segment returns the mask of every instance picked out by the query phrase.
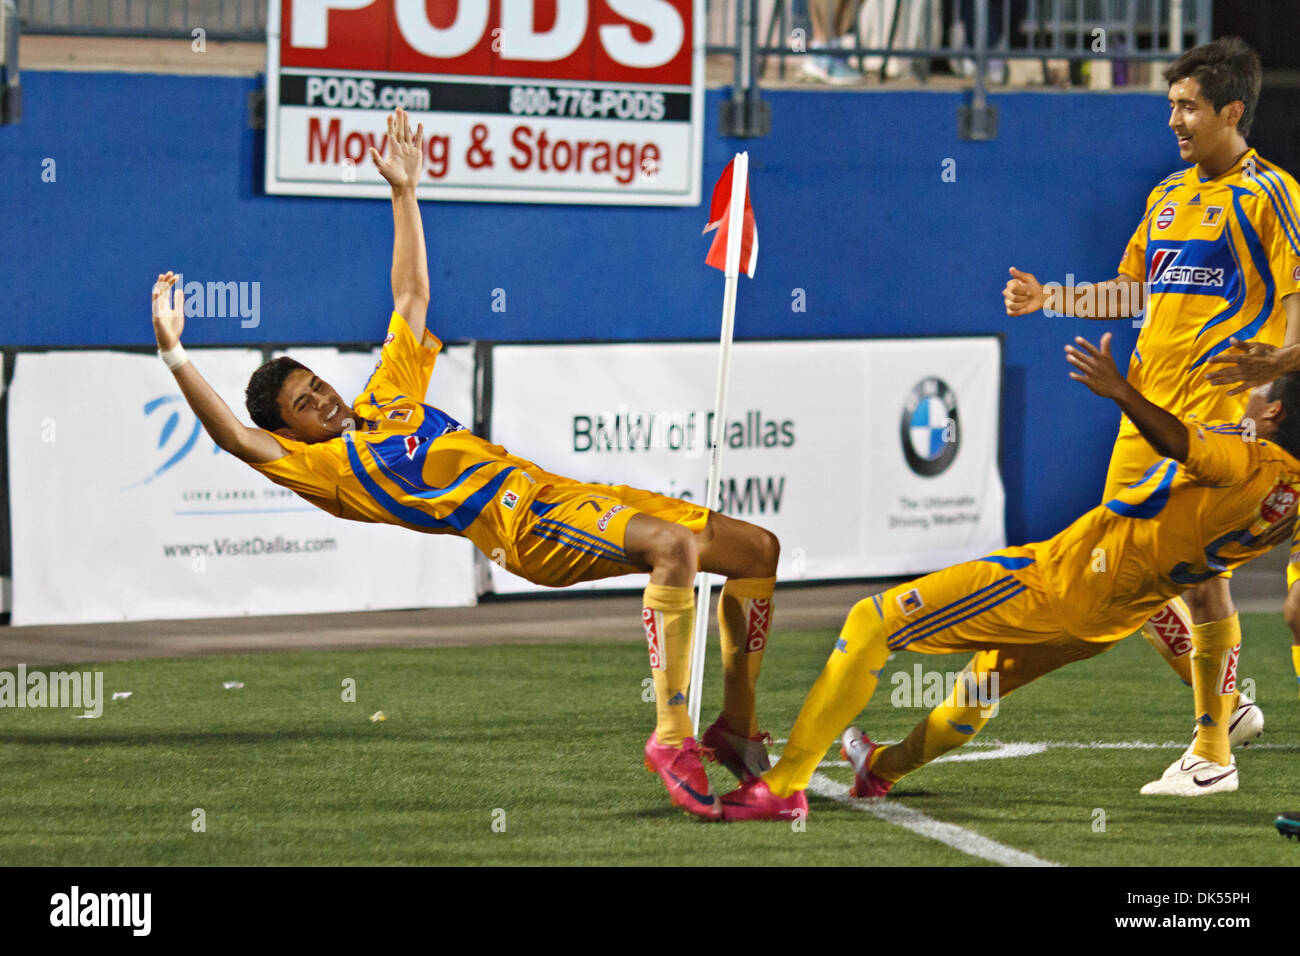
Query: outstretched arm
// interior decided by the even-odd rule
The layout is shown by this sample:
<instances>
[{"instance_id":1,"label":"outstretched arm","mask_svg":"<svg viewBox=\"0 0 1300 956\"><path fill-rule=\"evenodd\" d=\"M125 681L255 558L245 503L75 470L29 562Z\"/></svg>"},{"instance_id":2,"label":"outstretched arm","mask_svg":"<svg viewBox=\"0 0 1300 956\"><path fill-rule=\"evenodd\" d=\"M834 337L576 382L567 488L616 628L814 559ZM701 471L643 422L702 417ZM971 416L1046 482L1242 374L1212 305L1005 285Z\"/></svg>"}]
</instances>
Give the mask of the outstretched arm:
<instances>
[{"instance_id":1,"label":"outstretched arm","mask_svg":"<svg viewBox=\"0 0 1300 956\"><path fill-rule=\"evenodd\" d=\"M1110 350L1111 333L1104 333L1099 349L1080 336L1075 339L1077 346L1066 345L1067 360L1079 371L1069 373L1072 379L1082 382L1097 395L1113 400L1160 457L1173 459L1181 463L1186 462L1189 452L1189 440L1186 426L1175 416L1146 399L1119 373Z\"/></svg>"},{"instance_id":2,"label":"outstretched arm","mask_svg":"<svg viewBox=\"0 0 1300 956\"><path fill-rule=\"evenodd\" d=\"M1004 288L1004 300L1007 316L1020 316L1030 314L1041 309L1050 310L1057 314L1090 319L1114 319L1131 318L1141 313L1144 306L1142 282L1122 274L1113 279L1081 288L1069 288L1057 285L1046 289L1033 275L1011 267L1009 271L1011 276Z\"/></svg>"},{"instance_id":3,"label":"outstretched arm","mask_svg":"<svg viewBox=\"0 0 1300 956\"><path fill-rule=\"evenodd\" d=\"M199 373L192 363L182 353L169 355L169 364L185 399L215 443L243 461L260 463L276 460L286 455L283 448L275 439L262 430L245 426ZM159 276L153 288L152 297L153 326L160 351L170 353L179 348L184 318L183 290L174 290L177 277L172 271Z\"/></svg>"},{"instance_id":4,"label":"outstretched arm","mask_svg":"<svg viewBox=\"0 0 1300 956\"><path fill-rule=\"evenodd\" d=\"M423 150L423 127L421 123L412 136L406 112L399 108L387 120L388 159L384 159L374 147L370 147L370 155L378 171L392 188L392 204L395 230L391 281L395 309L408 323L418 343L423 339L430 294L424 234L415 191L419 181Z\"/></svg>"}]
</instances>

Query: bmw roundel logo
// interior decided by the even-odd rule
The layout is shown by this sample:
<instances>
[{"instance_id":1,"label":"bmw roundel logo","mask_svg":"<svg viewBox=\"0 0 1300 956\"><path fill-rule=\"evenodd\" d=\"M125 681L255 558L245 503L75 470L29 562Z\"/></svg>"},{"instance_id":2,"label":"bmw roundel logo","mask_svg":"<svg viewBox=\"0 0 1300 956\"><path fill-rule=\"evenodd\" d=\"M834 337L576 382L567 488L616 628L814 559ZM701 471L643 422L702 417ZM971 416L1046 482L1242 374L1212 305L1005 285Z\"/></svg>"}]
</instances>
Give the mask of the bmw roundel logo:
<instances>
[{"instance_id":1,"label":"bmw roundel logo","mask_svg":"<svg viewBox=\"0 0 1300 956\"><path fill-rule=\"evenodd\" d=\"M944 381L935 377L928 377L919 382L911 391L903 409L900 427L900 439L906 461L911 470L919 476L932 477L944 472L956 457L960 443L960 429L955 395Z\"/></svg>"}]
</instances>

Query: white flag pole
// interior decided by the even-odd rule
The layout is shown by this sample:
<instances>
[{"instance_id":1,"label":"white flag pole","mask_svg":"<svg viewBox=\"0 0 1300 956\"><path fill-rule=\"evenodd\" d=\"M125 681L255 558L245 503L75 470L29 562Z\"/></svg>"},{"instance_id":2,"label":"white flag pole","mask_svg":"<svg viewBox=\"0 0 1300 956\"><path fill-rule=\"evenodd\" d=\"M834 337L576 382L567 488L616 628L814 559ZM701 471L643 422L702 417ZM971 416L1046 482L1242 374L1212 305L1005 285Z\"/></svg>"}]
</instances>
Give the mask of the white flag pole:
<instances>
[{"instance_id":1,"label":"white flag pole","mask_svg":"<svg viewBox=\"0 0 1300 956\"><path fill-rule=\"evenodd\" d=\"M729 210L725 276L725 286L715 409L710 437L711 453L705 501L705 506L711 510L719 508L722 440L725 433L725 416L740 257L743 234L748 154L742 151L736 155L732 169L732 188ZM694 737L699 735L703 674L710 607L711 575L702 571L697 578L696 614L692 647L688 714L692 722Z\"/></svg>"}]
</instances>

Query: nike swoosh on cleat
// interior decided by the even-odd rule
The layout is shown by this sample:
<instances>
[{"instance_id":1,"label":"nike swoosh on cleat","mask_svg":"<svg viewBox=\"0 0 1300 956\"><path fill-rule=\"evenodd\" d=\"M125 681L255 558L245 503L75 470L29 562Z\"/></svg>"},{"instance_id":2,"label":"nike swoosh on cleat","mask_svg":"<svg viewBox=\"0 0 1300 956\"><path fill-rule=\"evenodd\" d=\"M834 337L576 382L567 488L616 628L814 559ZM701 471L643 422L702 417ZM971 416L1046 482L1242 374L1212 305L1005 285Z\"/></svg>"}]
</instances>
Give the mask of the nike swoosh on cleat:
<instances>
[{"instance_id":1,"label":"nike swoosh on cleat","mask_svg":"<svg viewBox=\"0 0 1300 956\"><path fill-rule=\"evenodd\" d=\"M1206 787L1218 782L1230 776L1237 771L1233 768L1227 772L1207 780L1203 780L1193 775L1193 782L1200 787Z\"/></svg>"},{"instance_id":2,"label":"nike swoosh on cleat","mask_svg":"<svg viewBox=\"0 0 1300 956\"><path fill-rule=\"evenodd\" d=\"M696 792L683 778L679 777L670 770L666 771L673 780L677 786L684 790L699 802L707 806L712 806L716 800L716 796L711 794L704 796Z\"/></svg>"},{"instance_id":3,"label":"nike swoosh on cleat","mask_svg":"<svg viewBox=\"0 0 1300 956\"><path fill-rule=\"evenodd\" d=\"M1242 712L1236 719L1230 723L1229 730L1230 732L1235 729L1240 722L1249 714L1251 708L1245 708Z\"/></svg>"}]
</instances>

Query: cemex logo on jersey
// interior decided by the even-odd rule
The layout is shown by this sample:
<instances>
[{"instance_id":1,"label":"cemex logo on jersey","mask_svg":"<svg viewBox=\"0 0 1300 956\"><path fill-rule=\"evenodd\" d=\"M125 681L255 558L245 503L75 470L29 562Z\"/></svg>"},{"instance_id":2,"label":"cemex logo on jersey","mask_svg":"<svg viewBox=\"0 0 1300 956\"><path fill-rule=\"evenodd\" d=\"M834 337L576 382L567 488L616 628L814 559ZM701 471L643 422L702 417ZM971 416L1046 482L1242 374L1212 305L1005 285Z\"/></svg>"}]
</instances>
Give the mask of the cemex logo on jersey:
<instances>
[{"instance_id":1,"label":"cemex logo on jersey","mask_svg":"<svg viewBox=\"0 0 1300 956\"><path fill-rule=\"evenodd\" d=\"M409 435L404 439L404 443L407 458L413 460L416 453L425 439L417 435Z\"/></svg>"},{"instance_id":2,"label":"cemex logo on jersey","mask_svg":"<svg viewBox=\"0 0 1300 956\"><path fill-rule=\"evenodd\" d=\"M1160 248L1151 253L1148 274L1148 282L1151 287L1176 285L1221 288L1225 285L1226 268L1200 265L1178 264L1179 257L1183 257L1187 249L1172 248Z\"/></svg>"}]
</instances>

